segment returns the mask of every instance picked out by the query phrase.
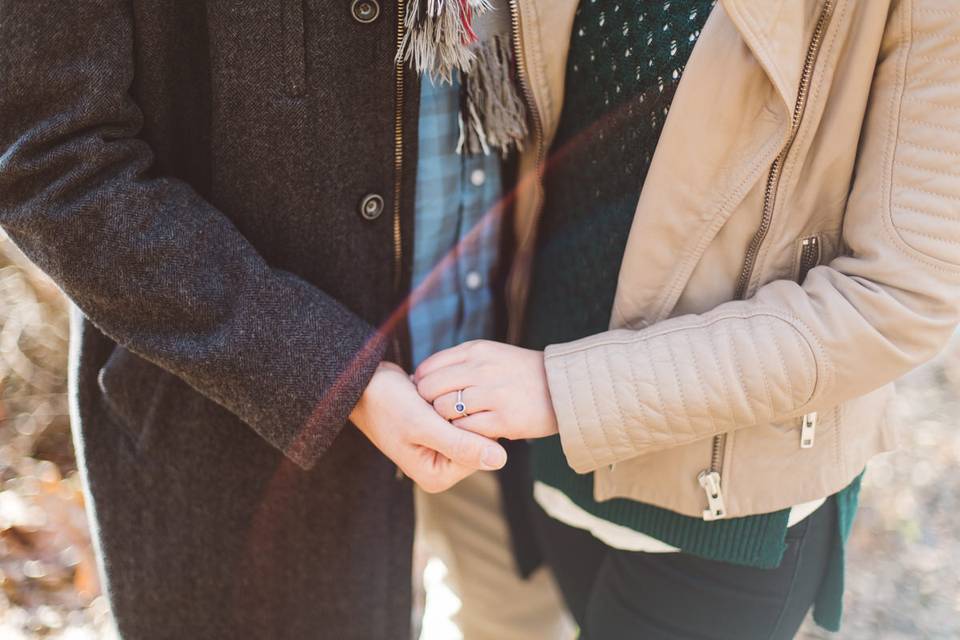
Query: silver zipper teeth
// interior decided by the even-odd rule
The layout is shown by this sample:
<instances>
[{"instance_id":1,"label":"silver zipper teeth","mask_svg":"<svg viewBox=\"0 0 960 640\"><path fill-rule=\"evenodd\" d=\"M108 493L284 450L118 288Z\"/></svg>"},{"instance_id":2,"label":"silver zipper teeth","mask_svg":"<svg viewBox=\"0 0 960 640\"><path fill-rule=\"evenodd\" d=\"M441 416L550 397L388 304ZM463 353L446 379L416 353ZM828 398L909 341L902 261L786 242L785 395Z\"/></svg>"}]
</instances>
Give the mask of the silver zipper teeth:
<instances>
[{"instance_id":1,"label":"silver zipper teeth","mask_svg":"<svg viewBox=\"0 0 960 640\"><path fill-rule=\"evenodd\" d=\"M810 270L819 264L821 257L821 247L819 237L815 236L810 236L802 240L798 274L797 277L797 283L802 284Z\"/></svg>"},{"instance_id":2,"label":"silver zipper teeth","mask_svg":"<svg viewBox=\"0 0 960 640\"><path fill-rule=\"evenodd\" d=\"M772 164L764 192L763 213L760 225L751 240L737 284L735 299L742 299L746 296L757 257L771 225L776 193L783 167L798 133L806 105L809 91L809 83L821 46L825 32L833 13L835 0L827 0L820 14L805 58L797 97L791 119L791 130L785 145ZM713 437L709 474L717 474L718 482L722 476L723 456L726 444L726 434L719 434Z\"/></svg>"},{"instance_id":3,"label":"silver zipper teeth","mask_svg":"<svg viewBox=\"0 0 960 640\"><path fill-rule=\"evenodd\" d=\"M544 143L544 131L533 93L530 87L527 75L527 70L523 56L521 41L520 13L518 0L510 0L509 4L511 23L512 44L517 68L518 83L530 116L532 127L532 139L536 149L536 161L535 166L537 186L542 185L544 172L546 150ZM522 320L522 308L511 311L510 318L510 339L515 339ZM522 289L514 282L510 282L510 297L515 303L522 298ZM543 205L542 199L539 195L535 194L536 201L532 215L536 220Z\"/></svg>"}]
</instances>

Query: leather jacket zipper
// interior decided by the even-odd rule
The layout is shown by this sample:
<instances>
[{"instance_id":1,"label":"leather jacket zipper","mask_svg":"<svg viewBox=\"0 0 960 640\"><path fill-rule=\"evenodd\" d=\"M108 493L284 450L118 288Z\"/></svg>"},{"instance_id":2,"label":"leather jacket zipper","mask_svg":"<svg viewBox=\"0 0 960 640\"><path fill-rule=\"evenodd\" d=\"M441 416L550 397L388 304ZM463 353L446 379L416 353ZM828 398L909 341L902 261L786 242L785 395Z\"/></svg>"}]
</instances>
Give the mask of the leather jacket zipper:
<instances>
[{"instance_id":1,"label":"leather jacket zipper","mask_svg":"<svg viewBox=\"0 0 960 640\"><path fill-rule=\"evenodd\" d=\"M826 31L834 10L835 0L826 0L818 19L804 61L797 96L791 118L791 126L787 140L771 167L765 187L761 222L749 244L743 266L737 281L735 299L742 299L746 297L758 255L771 226L777 191L785 162L799 131L807 103L810 81ZM711 521L725 517L726 513L723 500L722 487L723 460L726 446L727 434L719 434L713 437L710 467L699 474L698 480L707 495L708 507L703 513L704 520Z\"/></svg>"},{"instance_id":2,"label":"leather jacket zipper","mask_svg":"<svg viewBox=\"0 0 960 640\"><path fill-rule=\"evenodd\" d=\"M518 83L529 114L532 127L532 142L536 151L535 169L536 175L535 203L531 214L534 220L538 219L543 205L542 190L546 150L544 143L544 132L539 110L529 83L528 72L523 55L519 0L509 0L511 27L511 41L516 63ZM522 312L518 310L511 313L510 332L509 338L512 343L517 337L522 319ZM522 290L516 283L511 282L509 296L515 304L526 297L524 289L529 286L526 282ZM518 253L523 248L518 246Z\"/></svg>"},{"instance_id":3,"label":"leather jacket zipper","mask_svg":"<svg viewBox=\"0 0 960 640\"><path fill-rule=\"evenodd\" d=\"M821 245L819 236L811 236L803 239L801 243L799 266L797 277L797 282L802 285L809 271L820 263L821 257Z\"/></svg>"}]
</instances>

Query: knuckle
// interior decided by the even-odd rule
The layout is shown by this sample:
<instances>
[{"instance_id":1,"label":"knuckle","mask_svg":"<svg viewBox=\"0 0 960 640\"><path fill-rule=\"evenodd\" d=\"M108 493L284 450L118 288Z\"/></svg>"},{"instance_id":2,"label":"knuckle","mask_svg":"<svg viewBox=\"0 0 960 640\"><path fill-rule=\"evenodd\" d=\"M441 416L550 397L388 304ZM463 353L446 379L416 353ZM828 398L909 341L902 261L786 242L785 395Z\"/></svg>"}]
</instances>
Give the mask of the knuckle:
<instances>
[{"instance_id":1,"label":"knuckle","mask_svg":"<svg viewBox=\"0 0 960 640\"><path fill-rule=\"evenodd\" d=\"M445 419L449 418L450 414L448 403L446 402L445 398L441 396L441 397L436 399L433 403L433 407L436 413Z\"/></svg>"},{"instance_id":2,"label":"knuckle","mask_svg":"<svg viewBox=\"0 0 960 640\"><path fill-rule=\"evenodd\" d=\"M454 446L454 453L458 461L469 464L474 464L479 460L480 456L479 449L473 439L468 436L467 432L461 431L456 438Z\"/></svg>"},{"instance_id":3,"label":"knuckle","mask_svg":"<svg viewBox=\"0 0 960 640\"><path fill-rule=\"evenodd\" d=\"M475 340L468 342L466 350L469 356L474 356L481 355L486 352L486 341L480 340Z\"/></svg>"}]
</instances>

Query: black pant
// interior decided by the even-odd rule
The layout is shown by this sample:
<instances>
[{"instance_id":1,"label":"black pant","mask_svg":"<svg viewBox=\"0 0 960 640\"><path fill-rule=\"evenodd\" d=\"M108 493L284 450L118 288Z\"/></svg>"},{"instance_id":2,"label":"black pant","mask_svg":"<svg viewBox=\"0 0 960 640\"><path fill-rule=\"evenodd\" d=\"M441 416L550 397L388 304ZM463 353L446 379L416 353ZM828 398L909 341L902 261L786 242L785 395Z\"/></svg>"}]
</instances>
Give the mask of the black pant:
<instances>
[{"instance_id":1,"label":"black pant","mask_svg":"<svg viewBox=\"0 0 960 640\"><path fill-rule=\"evenodd\" d=\"M566 602L581 629L581 640L726 639L741 640L793 638L813 603L830 561L837 530L835 501L831 498L813 514L787 531L786 551L779 568L761 569L703 559L683 553L648 553L621 551L605 545L588 532L565 525L537 509L537 528L546 560L552 568Z\"/></svg>"}]
</instances>

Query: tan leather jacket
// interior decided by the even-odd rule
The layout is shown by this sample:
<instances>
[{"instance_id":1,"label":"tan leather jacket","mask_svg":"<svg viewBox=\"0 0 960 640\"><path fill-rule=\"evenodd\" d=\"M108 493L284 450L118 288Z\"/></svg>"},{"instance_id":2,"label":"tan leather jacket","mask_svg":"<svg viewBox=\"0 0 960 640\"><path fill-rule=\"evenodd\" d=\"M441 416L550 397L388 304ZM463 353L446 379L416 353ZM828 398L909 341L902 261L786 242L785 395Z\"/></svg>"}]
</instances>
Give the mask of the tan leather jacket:
<instances>
[{"instance_id":1,"label":"tan leather jacket","mask_svg":"<svg viewBox=\"0 0 960 640\"><path fill-rule=\"evenodd\" d=\"M708 519L768 512L831 494L849 484L872 455L892 448L896 440L886 418L894 380L934 355L951 335L960 312L960 8L955 0L721 0L713 10L685 69L638 204L621 269L610 332L546 348L547 373L567 462L579 473L595 471L595 498L626 497ZM576 0L518 0L524 81L536 110L536 143L523 155L517 203L518 256L509 287L513 336L520 322L536 220L543 197L539 176L561 111L565 62Z\"/></svg>"}]
</instances>

